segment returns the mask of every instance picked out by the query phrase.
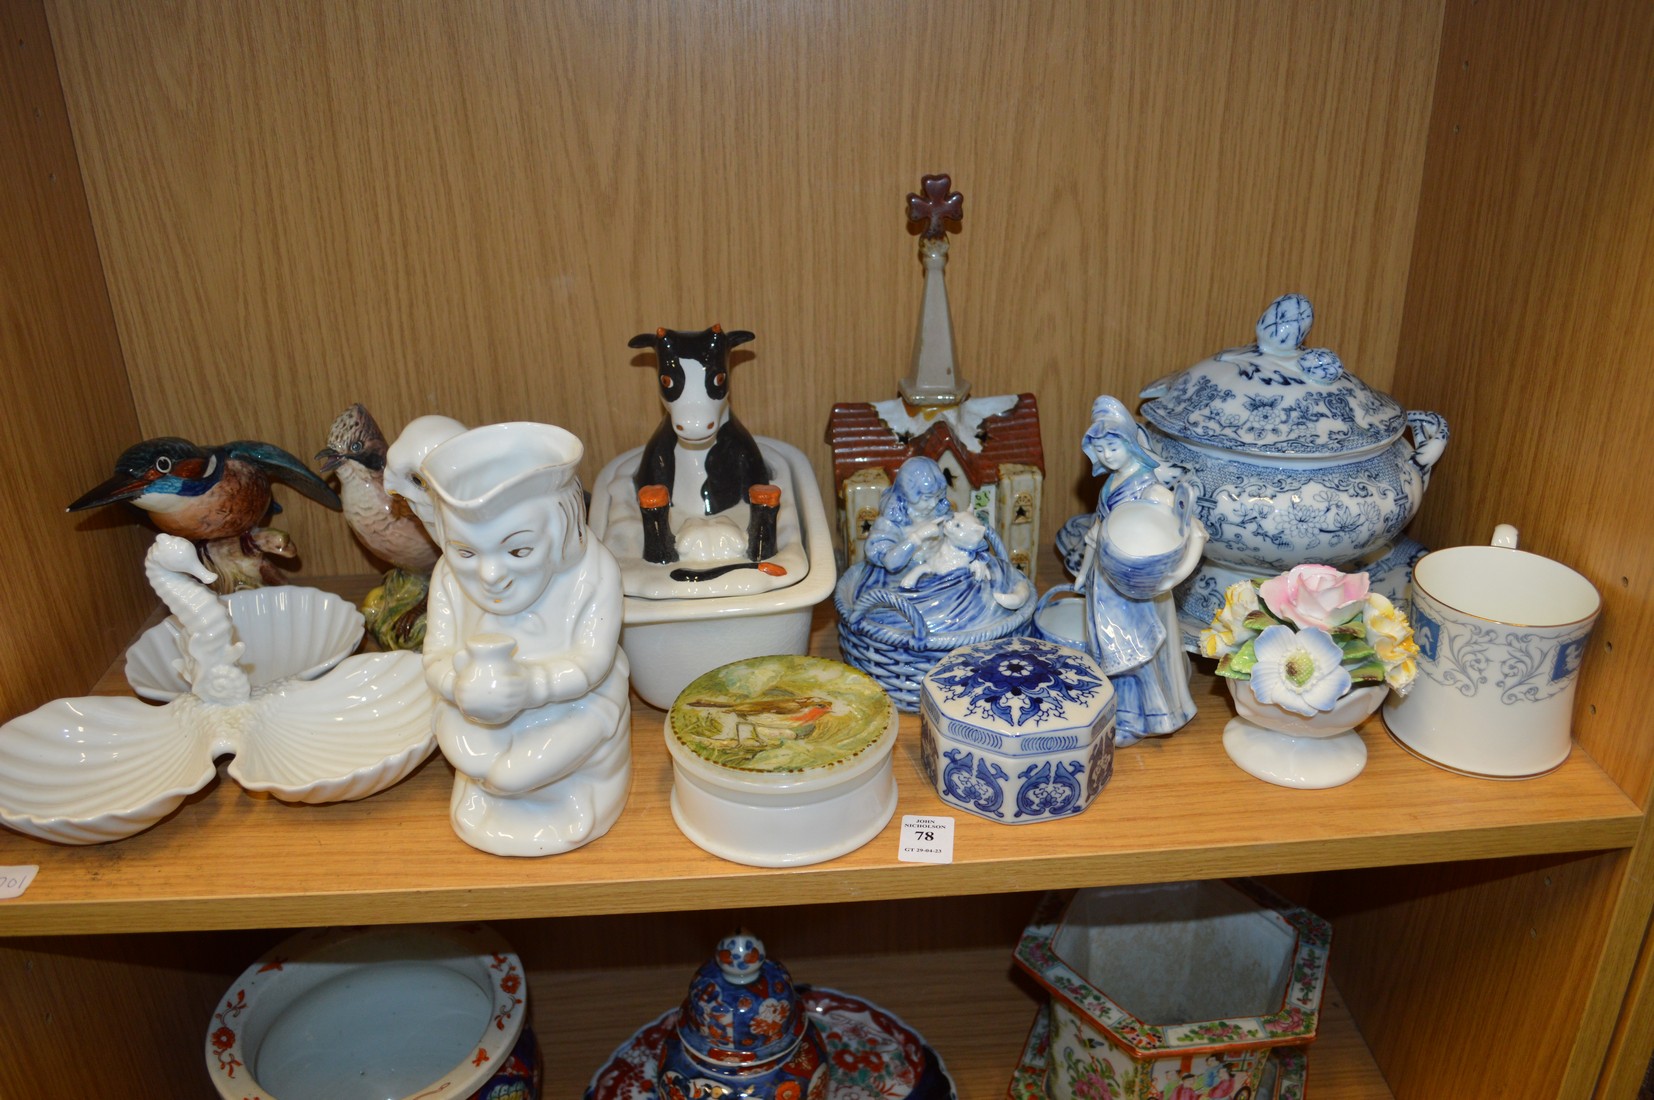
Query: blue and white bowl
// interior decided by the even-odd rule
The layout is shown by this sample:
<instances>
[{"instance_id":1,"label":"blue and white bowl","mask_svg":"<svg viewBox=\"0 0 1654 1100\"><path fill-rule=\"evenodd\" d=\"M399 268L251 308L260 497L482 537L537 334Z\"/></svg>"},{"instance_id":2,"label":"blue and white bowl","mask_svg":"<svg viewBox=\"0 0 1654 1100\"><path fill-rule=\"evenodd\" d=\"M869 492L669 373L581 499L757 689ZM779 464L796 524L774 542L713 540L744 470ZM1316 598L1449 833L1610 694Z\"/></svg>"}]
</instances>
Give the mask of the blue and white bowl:
<instances>
[{"instance_id":1,"label":"blue and white bowl","mask_svg":"<svg viewBox=\"0 0 1654 1100\"><path fill-rule=\"evenodd\" d=\"M1107 783L1113 770L1116 701L1112 687L1097 662L1084 653L1035 638L1010 637L963 647L938 662L924 678L921 693L921 764L929 781L948 806L1006 824L1023 824L1074 816L1088 807Z\"/></svg>"}]
</instances>

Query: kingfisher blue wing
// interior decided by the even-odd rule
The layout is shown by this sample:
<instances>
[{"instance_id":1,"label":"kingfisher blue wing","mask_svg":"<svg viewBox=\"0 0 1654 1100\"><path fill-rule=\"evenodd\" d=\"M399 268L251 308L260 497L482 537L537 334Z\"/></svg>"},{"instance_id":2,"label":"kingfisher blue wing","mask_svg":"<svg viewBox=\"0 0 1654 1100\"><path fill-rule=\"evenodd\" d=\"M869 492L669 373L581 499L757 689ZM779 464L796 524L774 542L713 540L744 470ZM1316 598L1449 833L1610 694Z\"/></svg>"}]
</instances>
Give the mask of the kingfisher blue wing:
<instances>
[{"instance_id":1,"label":"kingfisher blue wing","mask_svg":"<svg viewBox=\"0 0 1654 1100\"><path fill-rule=\"evenodd\" d=\"M239 440L224 444L221 449L231 457L252 463L273 479L291 487L313 500L334 510L341 509L340 497L300 459L275 445L259 441Z\"/></svg>"}]
</instances>

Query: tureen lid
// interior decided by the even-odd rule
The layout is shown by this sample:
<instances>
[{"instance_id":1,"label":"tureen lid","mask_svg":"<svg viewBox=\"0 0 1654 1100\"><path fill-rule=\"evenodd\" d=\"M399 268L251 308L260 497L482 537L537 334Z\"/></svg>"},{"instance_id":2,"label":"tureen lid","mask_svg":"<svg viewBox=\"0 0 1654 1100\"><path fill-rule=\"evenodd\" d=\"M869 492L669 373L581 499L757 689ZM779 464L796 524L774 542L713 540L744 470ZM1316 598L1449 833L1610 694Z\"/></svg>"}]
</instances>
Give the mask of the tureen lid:
<instances>
[{"instance_id":1,"label":"tureen lid","mask_svg":"<svg viewBox=\"0 0 1654 1100\"><path fill-rule=\"evenodd\" d=\"M766 956L763 943L750 933L739 933L720 940L713 958L700 967L690 984L677 1027L677 1036L692 1059L715 1068L754 1068L783 1058L798 1045L808 1024L807 1012L784 965Z\"/></svg>"},{"instance_id":2,"label":"tureen lid","mask_svg":"<svg viewBox=\"0 0 1654 1100\"><path fill-rule=\"evenodd\" d=\"M1302 347L1314 319L1310 302L1301 295L1288 293L1269 305L1256 325L1257 343L1228 350L1145 387L1141 413L1155 428L1187 441L1225 450L1264 455L1323 457L1367 450L1389 444L1406 428L1405 410L1391 397L1371 388L1345 370L1339 358L1330 350Z\"/></svg>"}]
</instances>

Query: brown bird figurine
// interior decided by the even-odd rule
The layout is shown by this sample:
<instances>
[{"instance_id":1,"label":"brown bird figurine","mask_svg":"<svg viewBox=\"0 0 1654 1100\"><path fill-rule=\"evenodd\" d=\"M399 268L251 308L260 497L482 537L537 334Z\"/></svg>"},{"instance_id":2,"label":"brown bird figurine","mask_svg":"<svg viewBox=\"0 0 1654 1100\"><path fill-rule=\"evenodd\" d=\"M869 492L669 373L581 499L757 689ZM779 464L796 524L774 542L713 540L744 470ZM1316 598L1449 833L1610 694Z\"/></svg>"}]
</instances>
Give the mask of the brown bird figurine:
<instances>
[{"instance_id":1,"label":"brown bird figurine","mask_svg":"<svg viewBox=\"0 0 1654 1100\"><path fill-rule=\"evenodd\" d=\"M361 403L354 403L337 417L330 428L327 444L316 456L323 472L338 476L344 516L359 542L373 555L392 566L379 585L369 592L360 605L369 631L383 649L422 649L425 630L429 574L441 553L406 500L385 490L385 472L388 443L371 414Z\"/></svg>"},{"instance_id":2,"label":"brown bird figurine","mask_svg":"<svg viewBox=\"0 0 1654 1100\"><path fill-rule=\"evenodd\" d=\"M323 473L333 473L338 477L344 517L359 541L376 557L398 569L429 574L440 552L406 502L389 494L384 487L385 456L389 445L372 416L364 406L356 402L339 415L331 426L326 446L315 455Z\"/></svg>"}]
</instances>

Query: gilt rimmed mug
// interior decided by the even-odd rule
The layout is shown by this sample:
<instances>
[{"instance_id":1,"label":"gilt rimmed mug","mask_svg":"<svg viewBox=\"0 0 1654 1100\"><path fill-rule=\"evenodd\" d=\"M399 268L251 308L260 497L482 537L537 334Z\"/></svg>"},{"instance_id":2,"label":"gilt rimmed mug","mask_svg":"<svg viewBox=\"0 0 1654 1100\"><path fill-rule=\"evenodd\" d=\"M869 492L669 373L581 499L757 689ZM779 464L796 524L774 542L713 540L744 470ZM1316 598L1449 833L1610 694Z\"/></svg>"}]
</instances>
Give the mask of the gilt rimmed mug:
<instances>
[{"instance_id":1,"label":"gilt rimmed mug","mask_svg":"<svg viewBox=\"0 0 1654 1100\"><path fill-rule=\"evenodd\" d=\"M1561 563L1516 548L1517 531L1508 525L1498 525L1491 545L1454 547L1426 554L1413 567L1411 624L1418 651L1418 675L1408 696L1391 693L1383 712L1391 734L1412 753L1449 770L1489 778L1516 779L1544 774L1563 764L1570 752L1572 707L1581 664L1600 605L1599 593L1585 577Z\"/></svg>"}]
</instances>

